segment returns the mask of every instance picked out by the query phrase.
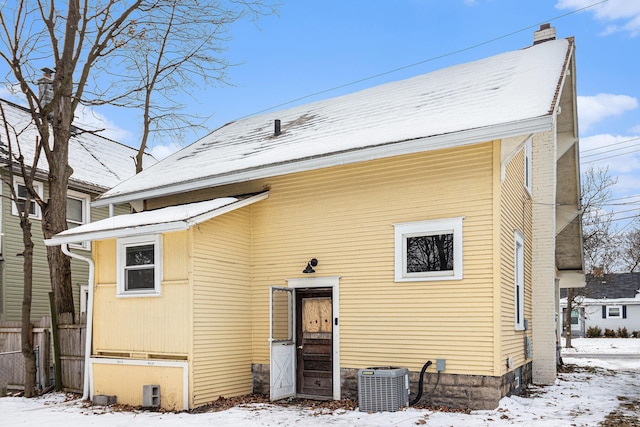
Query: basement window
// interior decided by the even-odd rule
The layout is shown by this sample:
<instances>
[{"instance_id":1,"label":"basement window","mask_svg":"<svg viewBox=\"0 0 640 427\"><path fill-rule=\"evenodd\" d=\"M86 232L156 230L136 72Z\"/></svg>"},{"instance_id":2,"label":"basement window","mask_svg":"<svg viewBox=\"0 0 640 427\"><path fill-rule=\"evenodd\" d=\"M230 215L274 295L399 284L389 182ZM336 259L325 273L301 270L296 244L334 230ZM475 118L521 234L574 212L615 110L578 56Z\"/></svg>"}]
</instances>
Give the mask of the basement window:
<instances>
[{"instance_id":1,"label":"basement window","mask_svg":"<svg viewBox=\"0 0 640 427\"><path fill-rule=\"evenodd\" d=\"M455 218L395 224L395 282L414 281L461 280L463 275L462 266L462 217Z\"/></svg>"},{"instance_id":2,"label":"basement window","mask_svg":"<svg viewBox=\"0 0 640 427\"><path fill-rule=\"evenodd\" d=\"M161 296L162 262L161 235L151 236L135 237L118 239L117 244L117 295L122 296Z\"/></svg>"}]
</instances>

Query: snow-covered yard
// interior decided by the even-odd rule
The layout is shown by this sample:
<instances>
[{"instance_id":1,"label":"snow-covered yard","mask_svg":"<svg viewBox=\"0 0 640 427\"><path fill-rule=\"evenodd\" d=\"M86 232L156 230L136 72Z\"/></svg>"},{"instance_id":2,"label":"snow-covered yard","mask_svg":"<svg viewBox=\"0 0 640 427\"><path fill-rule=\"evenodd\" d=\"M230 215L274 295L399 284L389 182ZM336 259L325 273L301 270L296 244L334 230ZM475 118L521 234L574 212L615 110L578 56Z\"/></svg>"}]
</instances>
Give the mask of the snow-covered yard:
<instances>
[{"instance_id":1,"label":"snow-covered yard","mask_svg":"<svg viewBox=\"0 0 640 427\"><path fill-rule=\"evenodd\" d=\"M618 420L626 414L638 418L640 405L640 339L594 339L580 338L573 340L574 349L563 350L563 358L568 371L560 374L554 385L530 388L530 397L508 397L501 400L499 408L492 411L474 411L469 414L432 411L411 408L393 413L368 413L346 410L324 410L267 404L247 404L224 411L196 414L181 413L177 414L140 411L114 411L109 408L86 405L77 401L65 402L64 394L50 394L37 399L0 398L0 424L8 426L107 426L111 427L137 425L182 427L207 425L216 426L411 426L417 425L474 427L479 426L596 426L614 411L619 411ZM598 357L575 357L581 354ZM607 425L620 425L615 422Z\"/></svg>"}]
</instances>

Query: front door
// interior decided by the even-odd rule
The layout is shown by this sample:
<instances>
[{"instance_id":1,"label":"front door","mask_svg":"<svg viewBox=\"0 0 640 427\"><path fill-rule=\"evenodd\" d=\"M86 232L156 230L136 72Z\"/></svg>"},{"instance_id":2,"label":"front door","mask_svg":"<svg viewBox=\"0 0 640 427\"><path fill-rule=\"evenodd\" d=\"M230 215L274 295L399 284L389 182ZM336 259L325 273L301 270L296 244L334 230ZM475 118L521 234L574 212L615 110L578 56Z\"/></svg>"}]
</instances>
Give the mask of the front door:
<instances>
[{"instance_id":1,"label":"front door","mask_svg":"<svg viewBox=\"0 0 640 427\"><path fill-rule=\"evenodd\" d=\"M332 398L333 394L333 324L332 301L332 290L327 288L296 289L296 348L297 376L296 386L297 394L303 397Z\"/></svg>"}]
</instances>

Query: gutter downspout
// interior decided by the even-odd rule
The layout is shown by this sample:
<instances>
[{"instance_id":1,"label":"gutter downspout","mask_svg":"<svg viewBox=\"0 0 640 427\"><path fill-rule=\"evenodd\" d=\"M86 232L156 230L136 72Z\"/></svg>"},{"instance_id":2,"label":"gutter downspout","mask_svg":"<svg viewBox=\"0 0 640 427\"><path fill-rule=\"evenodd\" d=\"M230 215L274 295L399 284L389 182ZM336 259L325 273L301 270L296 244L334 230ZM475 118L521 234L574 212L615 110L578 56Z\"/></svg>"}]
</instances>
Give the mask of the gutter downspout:
<instances>
[{"instance_id":1,"label":"gutter downspout","mask_svg":"<svg viewBox=\"0 0 640 427\"><path fill-rule=\"evenodd\" d=\"M84 382L82 400L88 400L90 393L90 360L92 344L92 326L93 320L92 316L93 306L94 281L95 269L94 263L92 259L71 252L68 247L67 243L60 245L63 253L72 258L87 262L89 265L88 290L87 315L86 320L87 324L85 350L84 378Z\"/></svg>"}]
</instances>

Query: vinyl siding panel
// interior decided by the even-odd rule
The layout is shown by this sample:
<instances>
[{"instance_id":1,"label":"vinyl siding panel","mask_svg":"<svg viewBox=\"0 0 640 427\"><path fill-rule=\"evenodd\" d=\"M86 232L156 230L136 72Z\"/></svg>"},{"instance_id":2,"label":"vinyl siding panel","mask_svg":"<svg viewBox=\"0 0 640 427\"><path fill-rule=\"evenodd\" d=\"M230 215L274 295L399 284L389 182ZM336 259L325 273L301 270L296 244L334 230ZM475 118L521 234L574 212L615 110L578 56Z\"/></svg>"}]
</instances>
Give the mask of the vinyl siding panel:
<instances>
[{"instance_id":1,"label":"vinyl siding panel","mask_svg":"<svg viewBox=\"0 0 640 427\"><path fill-rule=\"evenodd\" d=\"M507 358L514 357L514 367L520 366L526 362L525 356L524 339L525 335L531 336L529 331L515 331L514 250L514 231L518 230L524 237L525 278L525 295L524 318L529 320L531 326L532 311L531 298L531 285L532 201L524 186L524 153L522 149L507 165L505 171L505 178L501 186L500 211L501 226L500 241L500 270L501 296L502 302L500 320L501 334L503 338L500 357L505 363L501 364L503 373L507 371L506 362Z\"/></svg>"},{"instance_id":2,"label":"vinyl siding panel","mask_svg":"<svg viewBox=\"0 0 640 427\"><path fill-rule=\"evenodd\" d=\"M183 369L178 367L140 366L134 366L119 364L92 364L95 389L93 394L116 395L119 403L124 402L129 405L142 406L143 385L160 384L161 405L163 409L179 411L183 410Z\"/></svg>"},{"instance_id":3,"label":"vinyl siding panel","mask_svg":"<svg viewBox=\"0 0 640 427\"><path fill-rule=\"evenodd\" d=\"M4 260L2 264L0 290L0 319L17 321L21 319L21 311L23 295L23 257L16 254L22 253L24 249L21 230L18 216L12 214L12 203L10 199L10 189L3 182L2 187L2 194L8 197L1 200L2 218L2 245L1 249ZM31 317L33 321L37 321L43 316L49 316L49 293L51 289L51 284L46 252L41 225L41 219L32 219L31 233L34 244L33 283ZM88 280L88 264L79 260L71 259L72 279L76 316L80 311L80 285L86 284ZM91 208L91 221L102 219L108 215L108 208ZM83 256L90 256L91 252L84 250L73 250ZM48 198L48 185L44 181L44 198ZM117 212L128 211L126 207L119 206Z\"/></svg>"},{"instance_id":4,"label":"vinyl siding panel","mask_svg":"<svg viewBox=\"0 0 640 427\"><path fill-rule=\"evenodd\" d=\"M199 406L223 396L228 397L250 393L252 388L251 365L252 360L251 271L251 208L247 207L224 215L190 229L193 241L193 360L191 376L193 387L193 405Z\"/></svg>"},{"instance_id":5,"label":"vinyl siding panel","mask_svg":"<svg viewBox=\"0 0 640 427\"><path fill-rule=\"evenodd\" d=\"M94 307L94 354L108 355L119 354L127 357L150 358L173 357L187 359L189 354L191 335L191 321L190 312L191 296L188 284L187 270L184 266L189 264L189 252L184 250L188 245L188 231L163 234L163 253L164 279L162 283L162 295L158 297L117 297L116 292L116 240L109 240L94 242L94 248L97 262Z\"/></svg>"},{"instance_id":6,"label":"vinyl siding panel","mask_svg":"<svg viewBox=\"0 0 640 427\"><path fill-rule=\"evenodd\" d=\"M435 151L295 174L265 180L270 189L269 199L253 205L253 245L254 327L253 350L255 363L269 363L268 331L269 285L286 285L285 279L306 276L301 274L308 260L315 257L319 260L316 276L340 276L340 324L341 366L356 368L379 365L401 365L417 371L427 359L446 358L448 373L495 375L494 362L494 291L493 216L494 142L461 148ZM394 283L394 223L464 216L463 231L464 280Z\"/></svg>"}]
</instances>

